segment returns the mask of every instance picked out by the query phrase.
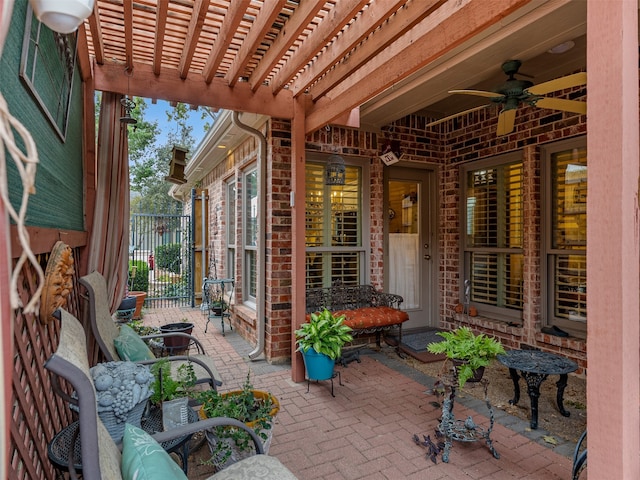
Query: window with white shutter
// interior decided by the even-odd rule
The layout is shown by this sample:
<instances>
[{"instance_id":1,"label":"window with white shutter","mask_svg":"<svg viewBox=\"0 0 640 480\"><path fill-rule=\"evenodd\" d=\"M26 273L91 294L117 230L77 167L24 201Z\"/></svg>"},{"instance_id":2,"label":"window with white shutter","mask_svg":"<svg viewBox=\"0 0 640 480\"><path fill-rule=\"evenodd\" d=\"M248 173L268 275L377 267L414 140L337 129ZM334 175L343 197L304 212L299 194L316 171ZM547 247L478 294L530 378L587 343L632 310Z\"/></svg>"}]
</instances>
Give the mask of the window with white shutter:
<instances>
[{"instance_id":1,"label":"window with white shutter","mask_svg":"<svg viewBox=\"0 0 640 480\"><path fill-rule=\"evenodd\" d=\"M305 172L306 194L305 204L306 208L306 287L310 288L330 286L334 281L340 281L346 285L356 285L363 282L364 272L364 255L366 250L363 242L362 167L355 165L346 165L346 178L345 185L325 185L325 163L307 162Z\"/></svg>"},{"instance_id":2,"label":"window with white shutter","mask_svg":"<svg viewBox=\"0 0 640 480\"><path fill-rule=\"evenodd\" d=\"M523 271L523 165L521 160L515 160L513 156L504 156L489 162L485 161L467 165L462 168L463 188L463 203L462 250L463 254L462 281L470 280L470 303L476 307L480 313L510 320L521 319Z\"/></svg>"}]
</instances>

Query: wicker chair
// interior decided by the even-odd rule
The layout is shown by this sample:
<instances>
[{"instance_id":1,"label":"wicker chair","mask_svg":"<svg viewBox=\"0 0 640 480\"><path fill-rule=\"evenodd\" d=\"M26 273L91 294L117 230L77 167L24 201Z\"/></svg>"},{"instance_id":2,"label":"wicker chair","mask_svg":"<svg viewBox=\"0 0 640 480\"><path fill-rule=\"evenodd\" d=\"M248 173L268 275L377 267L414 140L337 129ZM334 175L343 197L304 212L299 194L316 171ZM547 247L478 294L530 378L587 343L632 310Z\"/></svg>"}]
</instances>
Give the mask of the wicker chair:
<instances>
[{"instance_id":1,"label":"wicker chair","mask_svg":"<svg viewBox=\"0 0 640 480\"><path fill-rule=\"evenodd\" d=\"M113 341L119 336L119 327L113 320L108 307L106 282L103 276L98 272L94 272L81 278L80 282L88 291L90 303L90 318L92 331L98 345L106 360L104 361L121 361ZM148 340L170 336L176 336L187 337L192 345L196 347L198 353L193 355L174 355L161 358L170 362L172 374L176 377L179 366L189 362L193 365L198 384L207 383L214 389L222 383L212 358L206 354L203 345L194 337L185 333L171 332L173 333L158 333L141 337ZM157 359L140 363L155 363L161 359Z\"/></svg>"},{"instance_id":2,"label":"wicker chair","mask_svg":"<svg viewBox=\"0 0 640 480\"><path fill-rule=\"evenodd\" d=\"M61 321L60 338L57 350L46 362L45 367L54 374L53 385L59 385L58 377L62 377L70 383L75 390L79 409L78 434L69 440L73 443L80 442L79 450L74 444L69 450L70 454L67 464L70 478L78 478L78 468L82 469L83 480L122 479L121 468L122 453L105 428L97 413L96 404L96 392L90 374L84 330L79 321L65 310L59 309L55 314ZM173 439L218 426L231 426L246 430L253 440L257 454L236 463L212 476L210 480L263 478L277 480L296 480L295 476L274 457L264 455L264 449L261 441L254 431L241 422L231 418L220 417L200 421L155 434L153 438L160 444ZM74 458L73 451L80 452L82 458ZM64 395L65 400L69 400L69 396Z\"/></svg>"}]
</instances>

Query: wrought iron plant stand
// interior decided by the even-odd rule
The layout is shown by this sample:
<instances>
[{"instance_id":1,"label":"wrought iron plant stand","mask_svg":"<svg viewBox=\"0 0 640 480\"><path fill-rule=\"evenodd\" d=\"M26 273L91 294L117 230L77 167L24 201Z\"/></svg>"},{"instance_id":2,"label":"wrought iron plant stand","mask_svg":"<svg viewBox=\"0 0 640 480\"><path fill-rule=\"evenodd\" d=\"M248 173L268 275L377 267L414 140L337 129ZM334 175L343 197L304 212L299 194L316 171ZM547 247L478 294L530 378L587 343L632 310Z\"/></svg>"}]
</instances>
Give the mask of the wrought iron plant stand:
<instances>
[{"instance_id":1,"label":"wrought iron plant stand","mask_svg":"<svg viewBox=\"0 0 640 480\"><path fill-rule=\"evenodd\" d=\"M489 426L485 428L476 424L470 415L464 420L456 420L453 411L456 392L457 378L453 375L442 375L441 380L444 387L444 398L442 406L442 417L438 429L445 439L445 444L442 456L442 461L448 463L450 450L454 441L471 442L484 440L490 451L497 460L500 456L493 446L490 435L494 425L494 417L493 408L488 397L488 380L484 379L479 382L484 390L484 398L489 414Z\"/></svg>"}]
</instances>

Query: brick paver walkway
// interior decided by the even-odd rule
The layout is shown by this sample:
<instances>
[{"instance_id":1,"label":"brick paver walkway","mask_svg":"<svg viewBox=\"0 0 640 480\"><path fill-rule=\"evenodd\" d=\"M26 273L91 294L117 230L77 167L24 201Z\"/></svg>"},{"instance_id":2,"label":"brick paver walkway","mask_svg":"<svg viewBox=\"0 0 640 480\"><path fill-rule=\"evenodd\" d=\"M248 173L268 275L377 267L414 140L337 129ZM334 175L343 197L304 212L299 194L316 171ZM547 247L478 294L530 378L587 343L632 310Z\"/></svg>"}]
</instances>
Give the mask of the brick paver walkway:
<instances>
[{"instance_id":1,"label":"brick paver walkway","mask_svg":"<svg viewBox=\"0 0 640 480\"><path fill-rule=\"evenodd\" d=\"M491 479L549 480L570 478L572 445L547 446L542 440L545 431L528 432L527 423L496 409L496 422L491 437L501 458L495 460L483 442L468 443L454 442L448 465L440 461L435 465L425 457L426 450L411 441L414 434L429 434L433 438L441 411L430 403L436 398L424 393L433 380L389 355L367 349L363 351L361 363L352 363L346 368L340 367L343 387L335 380L335 398L331 396L329 382L312 383L307 394L307 383L292 383L289 365L270 365L265 360L251 361L247 355L254 349L234 331L226 329L226 337L221 336L219 322L209 324L208 333L204 333L206 319L199 309L164 308L144 311L145 324L157 326L182 321L193 322L195 326L193 334L204 344L208 354L214 356L223 381L222 391L239 387L250 369L254 386L269 391L278 397L281 405L269 454L277 457L302 480L339 480L428 479L432 480ZM455 418L465 418L470 414L479 425L488 424L484 403L467 397L456 401Z\"/></svg>"}]
</instances>

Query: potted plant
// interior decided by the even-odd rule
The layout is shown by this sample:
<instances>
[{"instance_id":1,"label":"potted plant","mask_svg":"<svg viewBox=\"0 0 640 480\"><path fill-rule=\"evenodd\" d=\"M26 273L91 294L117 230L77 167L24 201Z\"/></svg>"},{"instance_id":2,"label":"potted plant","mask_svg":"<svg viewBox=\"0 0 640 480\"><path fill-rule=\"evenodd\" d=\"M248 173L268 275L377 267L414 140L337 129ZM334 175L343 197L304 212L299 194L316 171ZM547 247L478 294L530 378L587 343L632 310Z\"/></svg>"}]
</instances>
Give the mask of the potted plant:
<instances>
[{"instance_id":1,"label":"potted plant","mask_svg":"<svg viewBox=\"0 0 640 480\"><path fill-rule=\"evenodd\" d=\"M201 403L200 414L201 418L228 417L237 419L253 429L264 442L265 453L267 454L271 439L273 422L279 410L279 402L271 393L255 389L251 383L249 371L241 389L220 393L215 390L200 391L194 394L196 401ZM217 427L205 432L212 456L210 460L219 470L253 453L253 443L249 435L244 431L229 427Z\"/></svg>"},{"instance_id":2,"label":"potted plant","mask_svg":"<svg viewBox=\"0 0 640 480\"><path fill-rule=\"evenodd\" d=\"M302 352L308 380L326 380L333 377L333 371L335 360L339 358L344 344L353 340L350 327L344 324L345 318L344 314L336 317L326 307L321 313L311 313L309 322L302 324L299 329L295 331L297 346L297 351Z\"/></svg>"},{"instance_id":3,"label":"potted plant","mask_svg":"<svg viewBox=\"0 0 640 480\"><path fill-rule=\"evenodd\" d=\"M480 381L485 368L495 359L497 355L505 353L503 346L498 339L482 334L475 335L469 327L463 326L449 332L438 332L437 335L444 337L443 341L430 343L426 346L429 352L437 354L444 354L453 361L454 369L461 389L467 381Z\"/></svg>"},{"instance_id":4,"label":"potted plant","mask_svg":"<svg viewBox=\"0 0 640 480\"><path fill-rule=\"evenodd\" d=\"M192 363L186 363L179 366L177 372L175 379L171 373L171 367L168 360L163 359L151 365L150 369L154 379L151 387L153 391L149 399L153 404L160 405L164 402L191 396L197 379Z\"/></svg>"}]
</instances>

